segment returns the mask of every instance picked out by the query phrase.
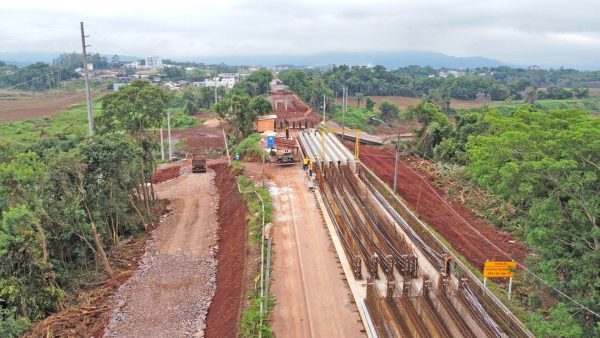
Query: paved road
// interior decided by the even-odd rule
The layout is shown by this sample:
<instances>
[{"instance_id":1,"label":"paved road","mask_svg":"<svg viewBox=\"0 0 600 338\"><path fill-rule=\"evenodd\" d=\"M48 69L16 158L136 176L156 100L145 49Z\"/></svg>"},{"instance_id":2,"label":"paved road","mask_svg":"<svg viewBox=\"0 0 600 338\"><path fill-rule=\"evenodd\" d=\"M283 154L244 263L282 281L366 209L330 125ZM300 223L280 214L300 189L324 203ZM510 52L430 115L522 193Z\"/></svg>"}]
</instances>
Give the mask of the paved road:
<instances>
[{"instance_id":1,"label":"paved road","mask_svg":"<svg viewBox=\"0 0 600 338\"><path fill-rule=\"evenodd\" d=\"M305 183L306 175L295 166L293 167L270 167L269 174L272 178L271 194L275 208L273 235L274 251L272 292L277 300L271 324L273 332L279 337L365 337L355 303L353 303L334 249L324 225L313 193L306 190Z\"/></svg>"}]
</instances>

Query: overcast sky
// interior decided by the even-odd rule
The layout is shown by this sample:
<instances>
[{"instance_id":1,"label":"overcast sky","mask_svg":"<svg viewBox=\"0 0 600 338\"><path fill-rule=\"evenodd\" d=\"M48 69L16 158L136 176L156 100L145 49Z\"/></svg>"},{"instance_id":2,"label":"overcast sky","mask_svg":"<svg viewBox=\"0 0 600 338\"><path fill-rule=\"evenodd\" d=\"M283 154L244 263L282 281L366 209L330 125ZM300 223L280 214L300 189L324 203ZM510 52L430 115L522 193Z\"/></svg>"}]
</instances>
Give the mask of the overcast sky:
<instances>
[{"instance_id":1,"label":"overcast sky","mask_svg":"<svg viewBox=\"0 0 600 338\"><path fill-rule=\"evenodd\" d=\"M434 51L456 56L484 56L515 64L562 65L600 69L600 0L413 0L223 0L117 1L5 0L0 6L0 52L59 52L80 50L79 21L85 21L92 52L141 56L158 55L177 59L201 56L275 54L308 54L332 51L363 51L368 52L406 50Z\"/></svg>"}]
</instances>

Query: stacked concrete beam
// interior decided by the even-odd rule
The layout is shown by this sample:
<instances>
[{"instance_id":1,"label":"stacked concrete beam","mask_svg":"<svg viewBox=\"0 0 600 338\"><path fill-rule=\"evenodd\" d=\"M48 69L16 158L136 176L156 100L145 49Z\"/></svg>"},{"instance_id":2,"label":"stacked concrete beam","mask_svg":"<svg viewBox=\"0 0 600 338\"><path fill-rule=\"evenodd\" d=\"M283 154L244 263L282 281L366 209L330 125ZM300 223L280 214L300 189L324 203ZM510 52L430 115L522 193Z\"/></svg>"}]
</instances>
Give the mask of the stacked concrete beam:
<instances>
[{"instance_id":1,"label":"stacked concrete beam","mask_svg":"<svg viewBox=\"0 0 600 338\"><path fill-rule=\"evenodd\" d=\"M312 160L316 158L319 163L323 163L323 142L325 145L325 165L331 165L338 166L338 164L348 164L354 172L356 166L355 165L354 157L351 152L346 149L342 143L335 137L327 133L323 134L319 132L308 130L299 133L299 139L303 146L303 148L307 154Z\"/></svg>"}]
</instances>

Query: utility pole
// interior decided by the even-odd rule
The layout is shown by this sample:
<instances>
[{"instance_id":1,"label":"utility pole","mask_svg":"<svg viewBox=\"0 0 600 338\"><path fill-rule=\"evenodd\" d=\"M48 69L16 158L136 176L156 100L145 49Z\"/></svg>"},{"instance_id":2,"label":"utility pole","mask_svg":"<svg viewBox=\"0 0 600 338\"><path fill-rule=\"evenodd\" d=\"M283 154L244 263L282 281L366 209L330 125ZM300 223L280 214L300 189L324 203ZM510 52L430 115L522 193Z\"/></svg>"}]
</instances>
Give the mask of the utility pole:
<instances>
[{"instance_id":1,"label":"utility pole","mask_svg":"<svg viewBox=\"0 0 600 338\"><path fill-rule=\"evenodd\" d=\"M215 103L218 103L217 86L217 77L218 71L219 70L215 69L215 76L214 80L215 84L215 94L214 92L215 98Z\"/></svg>"},{"instance_id":2,"label":"utility pole","mask_svg":"<svg viewBox=\"0 0 600 338\"><path fill-rule=\"evenodd\" d=\"M345 86L343 89L343 100L342 104L343 110L342 124L343 122L342 131L342 142L344 141L345 133L345 128L346 130L345 123L345 115L347 107L346 105L347 99L347 89Z\"/></svg>"},{"instance_id":3,"label":"utility pole","mask_svg":"<svg viewBox=\"0 0 600 338\"><path fill-rule=\"evenodd\" d=\"M161 160L163 160L164 162L165 156L164 151L164 147L163 130L162 124L161 122L160 133L160 138L161 156Z\"/></svg>"},{"instance_id":4,"label":"utility pole","mask_svg":"<svg viewBox=\"0 0 600 338\"><path fill-rule=\"evenodd\" d=\"M326 96L324 93L323 98L323 123L325 123L326 117Z\"/></svg>"},{"instance_id":5,"label":"utility pole","mask_svg":"<svg viewBox=\"0 0 600 338\"><path fill-rule=\"evenodd\" d=\"M396 149L395 160L394 177L393 190L394 194L396 194L397 188L397 178L398 164L399 154L400 142L399 144L400 138L399 132L398 130L397 138Z\"/></svg>"},{"instance_id":6,"label":"utility pole","mask_svg":"<svg viewBox=\"0 0 600 338\"><path fill-rule=\"evenodd\" d=\"M168 145L169 161L171 161L173 156L172 151L171 129L170 126L170 119L171 113L167 111L167 118L168 136Z\"/></svg>"},{"instance_id":7,"label":"utility pole","mask_svg":"<svg viewBox=\"0 0 600 338\"><path fill-rule=\"evenodd\" d=\"M94 135L93 122L93 115L92 108L90 91L89 82L89 72L88 68L86 46L85 39L86 37L84 33L84 23L80 21L81 36L83 59L84 76L85 86L86 99L88 120L89 134L90 137Z\"/></svg>"},{"instance_id":8,"label":"utility pole","mask_svg":"<svg viewBox=\"0 0 600 338\"><path fill-rule=\"evenodd\" d=\"M397 134L397 138L395 160L394 174L393 189L394 194L396 194L397 188L397 179L398 163L399 159L400 141L400 132L398 129ZM377 118L371 116L371 120L374 120L384 124L385 125L391 130L393 130L386 122Z\"/></svg>"}]
</instances>

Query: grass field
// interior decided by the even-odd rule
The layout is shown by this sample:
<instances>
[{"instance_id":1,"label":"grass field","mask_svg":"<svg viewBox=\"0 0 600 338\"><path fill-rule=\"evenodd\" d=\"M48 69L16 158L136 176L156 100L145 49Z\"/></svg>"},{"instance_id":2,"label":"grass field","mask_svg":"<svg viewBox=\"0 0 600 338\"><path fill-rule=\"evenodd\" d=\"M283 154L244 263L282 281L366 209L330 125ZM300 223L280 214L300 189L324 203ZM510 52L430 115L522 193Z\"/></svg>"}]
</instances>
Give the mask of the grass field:
<instances>
[{"instance_id":1,"label":"grass field","mask_svg":"<svg viewBox=\"0 0 600 338\"><path fill-rule=\"evenodd\" d=\"M585 110L597 115L600 114L600 98L588 98L584 99L554 100L539 100L535 102L535 106L540 109L546 111L560 109L568 109L573 108ZM496 104L491 107L495 107L505 114L519 107L528 105L521 101L503 101L501 102L493 102ZM476 111L482 108L473 107L473 108L466 109L470 111Z\"/></svg>"},{"instance_id":2,"label":"grass field","mask_svg":"<svg viewBox=\"0 0 600 338\"><path fill-rule=\"evenodd\" d=\"M87 136L88 131L87 110L83 101L79 99L77 104L71 105L67 108L60 109L57 113L44 115L16 121L2 121L0 117L0 142L6 142L11 143L19 147L26 147L38 141L55 137L77 138ZM199 120L184 113L182 106L176 109L172 109L173 113L171 120L171 127L174 129L181 129L192 128L198 124ZM47 102L37 97L33 94L25 92L19 92L19 99L22 103L29 99L41 103ZM101 97L94 98L93 105L94 117L101 115Z\"/></svg>"},{"instance_id":3,"label":"grass field","mask_svg":"<svg viewBox=\"0 0 600 338\"><path fill-rule=\"evenodd\" d=\"M8 142L22 147L44 139L61 136L69 138L76 138L86 136L88 131L87 112L85 104L80 104L57 115L40 117L19 121L8 122L0 123L0 142ZM93 109L95 117L101 113L101 104L99 98L93 101Z\"/></svg>"}]
</instances>

